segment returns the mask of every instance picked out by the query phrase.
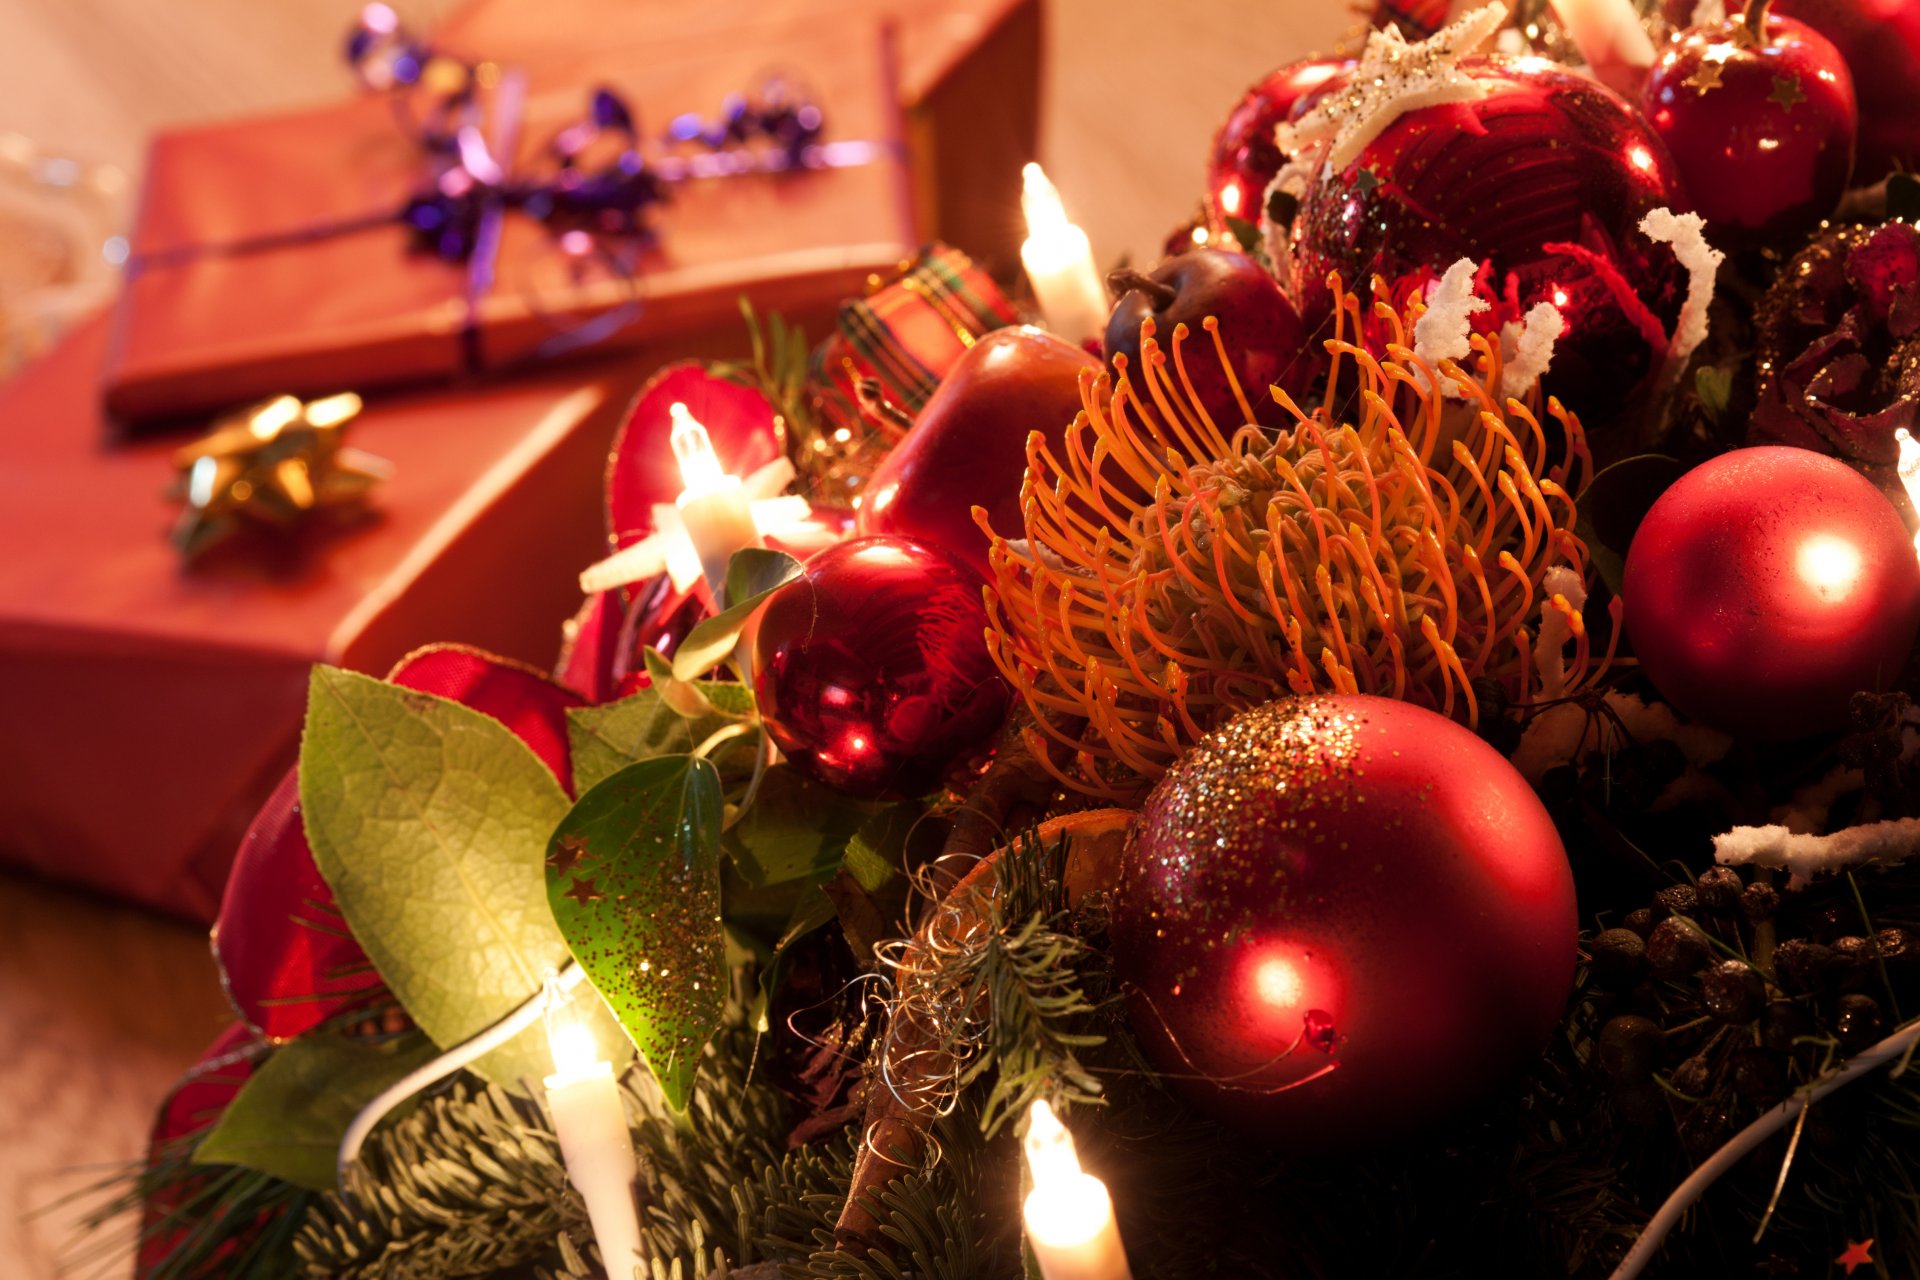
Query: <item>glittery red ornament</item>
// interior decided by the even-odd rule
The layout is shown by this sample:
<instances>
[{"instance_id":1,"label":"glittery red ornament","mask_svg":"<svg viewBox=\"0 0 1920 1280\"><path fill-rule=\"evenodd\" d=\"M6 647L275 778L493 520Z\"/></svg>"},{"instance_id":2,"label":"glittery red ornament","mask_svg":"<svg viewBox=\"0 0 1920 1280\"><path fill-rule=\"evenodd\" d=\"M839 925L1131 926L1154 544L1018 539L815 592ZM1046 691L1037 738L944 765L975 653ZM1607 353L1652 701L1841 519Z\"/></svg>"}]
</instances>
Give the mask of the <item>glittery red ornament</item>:
<instances>
[{"instance_id":1,"label":"glittery red ornament","mask_svg":"<svg viewBox=\"0 0 1920 1280\"><path fill-rule=\"evenodd\" d=\"M1666 46L1647 78L1642 99L1647 118L1672 155L1695 210L1707 220L1706 237L1718 248L1758 246L1804 236L1837 207L1851 171L1858 116L1849 69L1833 44L1805 23L1766 12L1763 0L1757 17L1739 16L1684 29Z\"/></svg>"},{"instance_id":2,"label":"glittery red ornament","mask_svg":"<svg viewBox=\"0 0 1920 1280\"><path fill-rule=\"evenodd\" d=\"M1834 43L1851 71L1859 107L1859 126L1853 182L1857 185L1875 184L1897 168L1911 171L1920 166L1920 0L1776 0L1775 11L1800 19Z\"/></svg>"},{"instance_id":3,"label":"glittery red ornament","mask_svg":"<svg viewBox=\"0 0 1920 1280\"><path fill-rule=\"evenodd\" d=\"M964 563L931 545L902 538L875 536L850 540L819 553L806 563L803 574L776 592L761 615L755 645L755 690L768 732L795 765L847 794L865 798L909 798L934 790L951 767L987 746L1004 720L1012 696L986 651L982 580Z\"/></svg>"},{"instance_id":4,"label":"glittery red ornament","mask_svg":"<svg viewBox=\"0 0 1920 1280\"><path fill-rule=\"evenodd\" d=\"M1278 700L1243 713L1197 745L1163 777L1144 806L1112 900L1111 935L1116 969L1130 991L1130 1020L1153 1064L1221 1117L1290 1144L1340 1145L1407 1134L1496 1086L1539 1050L1561 1017L1575 966L1577 922L1572 875L1554 824L1523 778L1490 745L1443 716L1396 700L1357 694Z\"/></svg>"},{"instance_id":5,"label":"glittery red ornament","mask_svg":"<svg viewBox=\"0 0 1920 1280\"><path fill-rule=\"evenodd\" d=\"M1226 232L1229 218L1258 223L1266 190L1287 159L1274 142L1274 128L1290 119L1298 105L1309 103L1352 67L1351 59L1314 58L1288 64L1268 74L1245 93L1221 126L1214 139L1208 166L1206 208L1213 232Z\"/></svg>"},{"instance_id":6,"label":"glittery red ornament","mask_svg":"<svg viewBox=\"0 0 1920 1280\"><path fill-rule=\"evenodd\" d=\"M1641 219L1655 207L1686 207L1666 148L1624 99L1595 82L1540 59L1470 58L1459 67L1488 90L1483 99L1417 108L1399 115L1343 169L1321 173L1309 184L1292 225L1291 282L1310 332L1332 325L1327 273L1337 270L1351 286L1378 274L1392 281L1422 273L1436 276L1461 257L1490 263L1493 292L1512 292L1518 313L1541 301L1553 302L1566 322L1546 384L1592 425L1605 419L1664 358L1666 340L1686 293L1686 275L1671 252L1637 230Z\"/></svg>"},{"instance_id":7,"label":"glittery red ornament","mask_svg":"<svg viewBox=\"0 0 1920 1280\"><path fill-rule=\"evenodd\" d=\"M1732 451L1691 470L1662 495L1644 517L1629 550L1622 590L1627 634L1648 677L1666 699L1693 717L1727 731L1767 739L1789 739L1840 727L1854 692L1890 688L1902 672L1920 626L1920 563L1899 514L1872 482L1838 460L1797 448L1769 446Z\"/></svg>"}]
</instances>

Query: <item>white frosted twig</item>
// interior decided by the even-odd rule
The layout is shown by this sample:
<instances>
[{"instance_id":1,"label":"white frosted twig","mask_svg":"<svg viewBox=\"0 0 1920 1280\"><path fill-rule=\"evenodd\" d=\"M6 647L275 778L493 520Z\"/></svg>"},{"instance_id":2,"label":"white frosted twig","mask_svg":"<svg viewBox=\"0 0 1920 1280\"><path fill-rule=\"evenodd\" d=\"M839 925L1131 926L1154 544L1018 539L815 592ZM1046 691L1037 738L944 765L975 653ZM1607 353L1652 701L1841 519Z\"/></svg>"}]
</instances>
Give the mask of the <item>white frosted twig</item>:
<instances>
[{"instance_id":1,"label":"white frosted twig","mask_svg":"<svg viewBox=\"0 0 1920 1280\"><path fill-rule=\"evenodd\" d=\"M1689 273L1688 293L1671 337L1667 354L1668 370L1676 373L1708 334L1708 310L1714 294L1717 271L1726 254L1711 247L1705 236L1705 220L1696 213L1675 213L1664 206L1647 212L1638 227L1652 241L1669 245L1680 263Z\"/></svg>"},{"instance_id":2,"label":"white frosted twig","mask_svg":"<svg viewBox=\"0 0 1920 1280\"><path fill-rule=\"evenodd\" d=\"M542 1016L555 1001L563 998L585 978L584 972L577 964L570 963L543 988L490 1027L411 1072L380 1093L357 1114L343 1136L335 1164L340 1189L346 1188L348 1172L357 1160L367 1137L382 1119L400 1103L517 1036Z\"/></svg>"},{"instance_id":3,"label":"white frosted twig","mask_svg":"<svg viewBox=\"0 0 1920 1280\"><path fill-rule=\"evenodd\" d=\"M1618 1267L1612 1273L1610 1280L1636 1280L1674 1226L1708 1187L1775 1132L1794 1119L1812 1103L1895 1058L1911 1051L1920 1040L1920 1019L1916 1019L1795 1094L1740 1131L1677 1187L1649 1222ZM1892 1073L1897 1076L1904 1068L1904 1063Z\"/></svg>"},{"instance_id":4,"label":"white frosted twig","mask_svg":"<svg viewBox=\"0 0 1920 1280\"><path fill-rule=\"evenodd\" d=\"M1903 861L1920 851L1920 819L1900 818L1855 826L1825 835L1797 834L1780 825L1737 827L1713 838L1716 861L1727 866L1749 865L1790 871L1794 888L1804 885L1817 873L1842 870L1869 863Z\"/></svg>"}]
</instances>

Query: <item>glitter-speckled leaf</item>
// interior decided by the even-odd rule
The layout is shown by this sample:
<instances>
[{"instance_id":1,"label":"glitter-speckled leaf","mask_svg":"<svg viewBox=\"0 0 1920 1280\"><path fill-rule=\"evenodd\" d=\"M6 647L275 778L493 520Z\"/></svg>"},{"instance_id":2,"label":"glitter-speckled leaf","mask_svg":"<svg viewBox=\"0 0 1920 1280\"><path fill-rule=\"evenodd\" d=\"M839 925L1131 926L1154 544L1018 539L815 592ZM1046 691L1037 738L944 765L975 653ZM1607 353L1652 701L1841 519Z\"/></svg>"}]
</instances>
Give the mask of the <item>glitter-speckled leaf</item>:
<instances>
[{"instance_id":1,"label":"glitter-speckled leaf","mask_svg":"<svg viewBox=\"0 0 1920 1280\"><path fill-rule=\"evenodd\" d=\"M567 795L540 758L502 723L456 702L321 665L312 674L299 772L304 820L316 863L358 940L410 1015L437 1044L449 1048L483 1030L536 993L547 975L565 965L569 951L547 905L542 859L554 826L567 811ZM538 1027L478 1060L474 1069L510 1089L552 1070L545 1040ZM620 1039L607 1025L603 1043Z\"/></svg>"},{"instance_id":2,"label":"glitter-speckled leaf","mask_svg":"<svg viewBox=\"0 0 1920 1280\"><path fill-rule=\"evenodd\" d=\"M312 1190L332 1190L336 1182L336 1158L341 1138L357 1112L377 1094L438 1052L426 1036L413 1033L385 1044L373 1044L317 1032L296 1039L273 1052L244 1085L194 1151L199 1163L245 1166Z\"/></svg>"},{"instance_id":3,"label":"glitter-speckled leaf","mask_svg":"<svg viewBox=\"0 0 1920 1280\"><path fill-rule=\"evenodd\" d=\"M568 730L575 780L582 793L633 762L670 754L685 755L722 727L751 717L755 705L750 691L736 682L697 682L683 687L701 694L703 710L691 719L670 705L657 687L647 688L617 702L568 710ZM736 752L749 759L753 735L744 735L728 748L729 759Z\"/></svg>"},{"instance_id":4,"label":"glitter-speckled leaf","mask_svg":"<svg viewBox=\"0 0 1920 1280\"><path fill-rule=\"evenodd\" d=\"M722 796L719 776L709 761L680 754L641 761L616 772L585 793L557 827L547 853L547 883L552 912L579 963L641 1051L672 1107L684 1110L690 1098L699 1053L721 1023L728 981L721 921L719 854Z\"/></svg>"}]
</instances>

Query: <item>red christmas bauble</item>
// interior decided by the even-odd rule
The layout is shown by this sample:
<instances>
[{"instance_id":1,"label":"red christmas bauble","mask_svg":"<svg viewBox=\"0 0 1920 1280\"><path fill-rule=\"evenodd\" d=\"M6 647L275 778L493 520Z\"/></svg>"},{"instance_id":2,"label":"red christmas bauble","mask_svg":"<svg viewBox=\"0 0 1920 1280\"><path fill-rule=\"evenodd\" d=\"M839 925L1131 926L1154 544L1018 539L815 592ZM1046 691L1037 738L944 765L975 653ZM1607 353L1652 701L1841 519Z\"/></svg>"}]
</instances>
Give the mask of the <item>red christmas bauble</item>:
<instances>
[{"instance_id":1,"label":"red christmas bauble","mask_svg":"<svg viewBox=\"0 0 1920 1280\"><path fill-rule=\"evenodd\" d=\"M1292 225L1292 287L1310 333L1330 324L1332 301L1326 277L1336 269L1351 288L1378 274L1391 281L1439 273L1462 257L1491 264L1493 291L1504 296L1511 287L1518 313L1543 300L1554 303L1566 323L1547 380L1548 387L1585 418L1605 419L1660 362L1686 290L1686 275L1671 252L1637 230L1642 217L1656 207L1685 208L1673 165L1662 143L1629 105L1605 86L1540 59L1470 58L1459 66L1488 90L1481 100L1421 107L1399 115L1343 169L1321 173L1309 184Z\"/></svg>"},{"instance_id":2,"label":"red christmas bauble","mask_svg":"<svg viewBox=\"0 0 1920 1280\"><path fill-rule=\"evenodd\" d=\"M1725 453L1684 474L1647 512L1629 548L1622 591L1626 632L1649 679L1668 701L1701 721L1728 731L1765 739L1789 739L1836 728L1845 722L1852 693L1890 688L1901 674L1920 627L1920 562L1899 513L1871 482L1839 460L1794 447L1764 446Z\"/></svg>"},{"instance_id":3,"label":"red christmas bauble","mask_svg":"<svg viewBox=\"0 0 1920 1280\"><path fill-rule=\"evenodd\" d=\"M1836 46L1805 23L1775 14L1766 18L1763 38L1756 37L1739 14L1718 22L1687 28L1674 36L1649 74L1642 95L1646 116L1672 155L1695 210L1707 220L1707 237L1716 247L1757 246L1809 233L1838 205L1851 172L1858 117L1851 76Z\"/></svg>"},{"instance_id":4,"label":"red christmas bauble","mask_svg":"<svg viewBox=\"0 0 1920 1280\"><path fill-rule=\"evenodd\" d=\"M1873 185L1897 168L1910 171L1920 167L1920 0L1776 0L1774 11L1800 19L1834 43L1851 71L1859 109L1859 127L1853 181L1858 185Z\"/></svg>"},{"instance_id":5,"label":"red christmas bauble","mask_svg":"<svg viewBox=\"0 0 1920 1280\"><path fill-rule=\"evenodd\" d=\"M862 798L911 798L934 790L951 767L988 746L1004 721L1012 694L988 655L981 578L964 563L929 544L875 535L838 544L810 558L802 575L773 594L760 618L755 645L755 689L767 731L795 765L838 790Z\"/></svg>"},{"instance_id":6,"label":"red christmas bauble","mask_svg":"<svg viewBox=\"0 0 1920 1280\"><path fill-rule=\"evenodd\" d=\"M1477 1096L1521 1067L1559 1024L1576 960L1577 914L1571 871L1552 821L1524 779L1492 747L1450 719L1401 701L1371 696L1332 695L1279 700L1244 712L1199 743L1166 774L1145 803L1113 897L1110 932L1116 969L1129 991L1130 1020L1153 1064L1226 1120L1288 1142L1327 1145L1404 1135Z\"/></svg>"},{"instance_id":7,"label":"red christmas bauble","mask_svg":"<svg viewBox=\"0 0 1920 1280\"><path fill-rule=\"evenodd\" d=\"M1215 134L1208 166L1206 202L1209 222L1215 233L1227 231L1229 218L1258 223L1266 190L1287 160L1274 141L1275 128L1293 117L1296 108L1332 87L1353 64L1349 59L1314 58L1291 63L1270 73L1246 92Z\"/></svg>"}]
</instances>

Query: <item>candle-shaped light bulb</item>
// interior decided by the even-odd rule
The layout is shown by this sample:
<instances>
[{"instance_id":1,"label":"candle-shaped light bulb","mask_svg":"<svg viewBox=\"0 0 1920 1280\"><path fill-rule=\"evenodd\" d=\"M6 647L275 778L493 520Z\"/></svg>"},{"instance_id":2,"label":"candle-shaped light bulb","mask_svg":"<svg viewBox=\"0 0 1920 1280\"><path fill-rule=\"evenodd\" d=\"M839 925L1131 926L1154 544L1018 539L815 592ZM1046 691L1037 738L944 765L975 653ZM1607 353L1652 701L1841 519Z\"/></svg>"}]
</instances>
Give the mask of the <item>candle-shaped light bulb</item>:
<instances>
[{"instance_id":1,"label":"candle-shaped light bulb","mask_svg":"<svg viewBox=\"0 0 1920 1280\"><path fill-rule=\"evenodd\" d=\"M1595 78L1635 100L1655 57L1655 50L1644 23L1631 0L1550 0L1552 9Z\"/></svg>"},{"instance_id":2,"label":"candle-shaped light bulb","mask_svg":"<svg viewBox=\"0 0 1920 1280\"><path fill-rule=\"evenodd\" d=\"M626 1280L642 1263L642 1246L635 1197L638 1161L611 1063L603 1058L590 1027L565 1013L558 998L550 992L547 1025L549 1047L557 1071L544 1079L547 1101L568 1176L585 1203L591 1227L610 1276Z\"/></svg>"},{"instance_id":3,"label":"candle-shaped light bulb","mask_svg":"<svg viewBox=\"0 0 1920 1280\"><path fill-rule=\"evenodd\" d=\"M670 444L678 465L683 483L682 503L718 489L738 485L738 479L727 475L720 463L707 430L682 401L670 404Z\"/></svg>"},{"instance_id":4,"label":"candle-shaped light bulb","mask_svg":"<svg viewBox=\"0 0 1920 1280\"><path fill-rule=\"evenodd\" d=\"M1920 512L1920 442L1904 427L1896 428L1895 437L1898 447L1897 474L1916 512ZM1916 554L1920 554L1920 532L1916 532L1914 539Z\"/></svg>"},{"instance_id":5,"label":"candle-shaped light bulb","mask_svg":"<svg viewBox=\"0 0 1920 1280\"><path fill-rule=\"evenodd\" d=\"M1090 243L1084 231L1069 221L1058 191L1039 165L1031 162L1023 167L1022 207L1029 232L1021 251L1023 264L1034 289L1039 308L1049 328L1061 337L1076 343L1102 334L1110 308L1106 294L1095 268Z\"/></svg>"},{"instance_id":6,"label":"candle-shaped light bulb","mask_svg":"<svg viewBox=\"0 0 1920 1280\"><path fill-rule=\"evenodd\" d=\"M727 567L735 551L761 544L750 501L739 478L724 471L706 428L680 401L670 404L670 443L683 479L683 490L676 501L687 538L698 557L701 572L717 604L724 606Z\"/></svg>"},{"instance_id":7,"label":"candle-shaped light bulb","mask_svg":"<svg viewBox=\"0 0 1920 1280\"><path fill-rule=\"evenodd\" d=\"M1116 1227L1110 1198L1102 1181L1082 1170L1072 1138L1047 1101L1037 1100L1032 1104L1024 1148L1034 1187L1025 1199L1023 1215L1028 1239L1044 1280L1130 1280L1130 1269Z\"/></svg>"}]
</instances>

